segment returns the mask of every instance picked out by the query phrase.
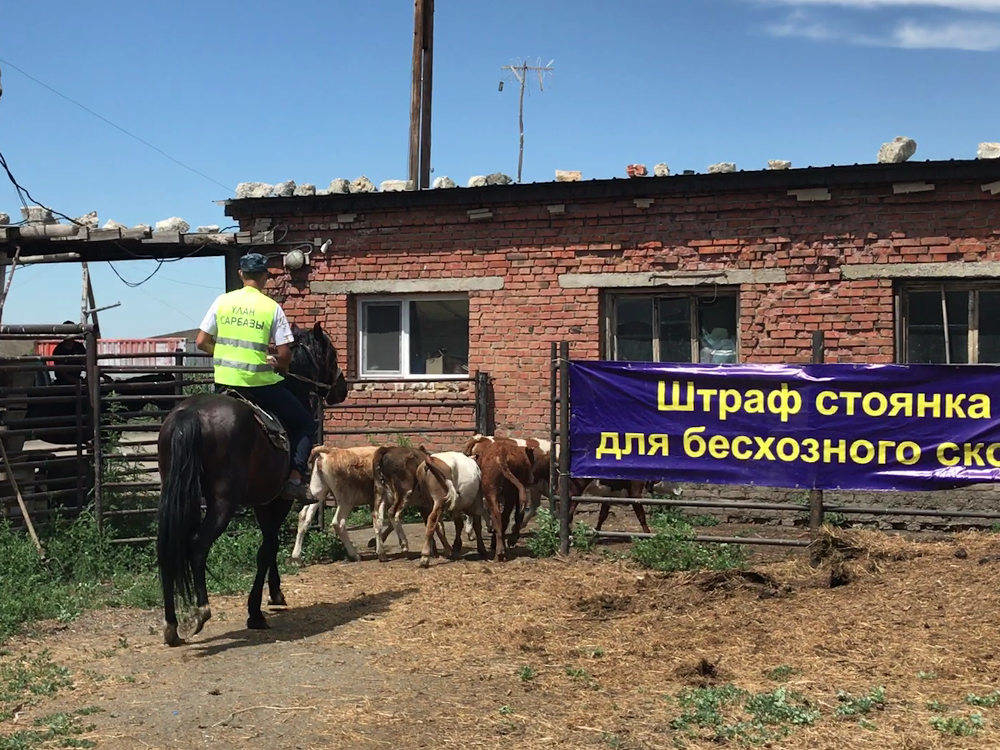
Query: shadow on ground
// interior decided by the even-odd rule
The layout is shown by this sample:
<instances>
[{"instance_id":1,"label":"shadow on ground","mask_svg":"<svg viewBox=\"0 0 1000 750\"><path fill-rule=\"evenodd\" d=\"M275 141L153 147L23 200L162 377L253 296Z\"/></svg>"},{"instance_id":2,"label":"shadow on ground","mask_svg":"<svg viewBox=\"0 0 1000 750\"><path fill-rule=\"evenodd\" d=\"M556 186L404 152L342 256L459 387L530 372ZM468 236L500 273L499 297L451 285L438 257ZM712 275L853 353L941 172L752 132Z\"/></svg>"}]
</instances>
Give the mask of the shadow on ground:
<instances>
[{"instance_id":1,"label":"shadow on ground","mask_svg":"<svg viewBox=\"0 0 1000 750\"><path fill-rule=\"evenodd\" d=\"M368 595L364 595L342 602L320 602L304 607L271 612L269 618L270 630L237 629L189 644L195 654L201 658L214 656L234 649L256 646L264 643L287 642L297 641L327 632L357 619L385 612L393 601L419 591L415 586Z\"/></svg>"}]
</instances>

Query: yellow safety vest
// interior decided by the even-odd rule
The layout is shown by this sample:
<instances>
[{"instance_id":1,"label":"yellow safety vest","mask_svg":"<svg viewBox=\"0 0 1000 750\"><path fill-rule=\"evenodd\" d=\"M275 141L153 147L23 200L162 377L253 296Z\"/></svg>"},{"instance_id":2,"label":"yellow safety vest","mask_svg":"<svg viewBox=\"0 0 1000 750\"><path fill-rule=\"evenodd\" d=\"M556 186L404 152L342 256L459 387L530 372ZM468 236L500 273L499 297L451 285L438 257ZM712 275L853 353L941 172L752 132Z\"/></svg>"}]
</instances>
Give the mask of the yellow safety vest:
<instances>
[{"instance_id":1,"label":"yellow safety vest","mask_svg":"<svg viewBox=\"0 0 1000 750\"><path fill-rule=\"evenodd\" d=\"M248 286L221 296L216 312L217 330L213 357L214 379L217 384L252 387L268 385L279 382L283 379L266 361L272 325L279 305L254 287Z\"/></svg>"}]
</instances>

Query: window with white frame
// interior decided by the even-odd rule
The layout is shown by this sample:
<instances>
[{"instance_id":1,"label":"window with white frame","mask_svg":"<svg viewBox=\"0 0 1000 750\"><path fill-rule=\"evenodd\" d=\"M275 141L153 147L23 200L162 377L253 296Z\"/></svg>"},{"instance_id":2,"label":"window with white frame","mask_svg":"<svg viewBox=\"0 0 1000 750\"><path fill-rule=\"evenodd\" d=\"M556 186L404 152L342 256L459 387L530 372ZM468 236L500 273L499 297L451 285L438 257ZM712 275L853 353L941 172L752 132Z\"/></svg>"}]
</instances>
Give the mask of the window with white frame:
<instances>
[{"instance_id":1,"label":"window with white frame","mask_svg":"<svg viewBox=\"0 0 1000 750\"><path fill-rule=\"evenodd\" d=\"M983 363L1000 363L1000 282L946 282L939 282L903 285L898 290L900 318L898 322L898 360L907 363L948 364Z\"/></svg>"},{"instance_id":2,"label":"window with white frame","mask_svg":"<svg viewBox=\"0 0 1000 750\"><path fill-rule=\"evenodd\" d=\"M361 377L464 377L468 375L469 325L469 299L464 296L423 295L410 297L383 297L361 298L358 302L359 360Z\"/></svg>"},{"instance_id":3,"label":"window with white frame","mask_svg":"<svg viewBox=\"0 0 1000 750\"><path fill-rule=\"evenodd\" d=\"M735 292L713 290L706 292L654 294L612 293L606 299L606 356L614 360L662 362L733 363L737 361L737 297Z\"/></svg>"}]
</instances>

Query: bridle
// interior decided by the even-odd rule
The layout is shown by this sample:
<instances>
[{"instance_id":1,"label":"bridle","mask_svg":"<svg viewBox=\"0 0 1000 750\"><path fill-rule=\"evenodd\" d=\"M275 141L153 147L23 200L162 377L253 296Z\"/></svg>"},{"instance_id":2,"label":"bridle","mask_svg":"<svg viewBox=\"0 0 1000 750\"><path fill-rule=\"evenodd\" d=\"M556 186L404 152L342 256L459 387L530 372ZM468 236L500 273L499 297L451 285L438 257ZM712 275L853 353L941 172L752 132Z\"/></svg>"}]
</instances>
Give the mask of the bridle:
<instances>
[{"instance_id":1,"label":"bridle","mask_svg":"<svg viewBox=\"0 0 1000 750\"><path fill-rule=\"evenodd\" d=\"M290 372L285 373L286 376L308 384L322 391L330 391L334 386L334 384L327 384ZM312 366L312 371L319 372L319 366L315 355L311 348L299 341L293 341L293 347L299 347L304 350L308 357Z\"/></svg>"}]
</instances>

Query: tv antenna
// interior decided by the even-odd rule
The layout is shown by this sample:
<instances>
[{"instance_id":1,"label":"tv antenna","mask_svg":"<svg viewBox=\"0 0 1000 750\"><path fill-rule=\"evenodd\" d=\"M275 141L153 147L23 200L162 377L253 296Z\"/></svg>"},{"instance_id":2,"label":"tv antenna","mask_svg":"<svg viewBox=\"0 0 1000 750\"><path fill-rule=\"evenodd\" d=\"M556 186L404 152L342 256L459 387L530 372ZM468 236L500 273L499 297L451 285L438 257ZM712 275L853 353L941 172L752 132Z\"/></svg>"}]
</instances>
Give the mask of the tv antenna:
<instances>
[{"instance_id":1,"label":"tv antenna","mask_svg":"<svg viewBox=\"0 0 1000 750\"><path fill-rule=\"evenodd\" d=\"M548 64L542 66L539 59L536 65L528 65L526 61L516 64L502 66L501 70L510 71L518 82L520 87L519 98L519 141L517 179L518 184L522 179L522 174L524 143L524 97L527 79L530 72L536 74L540 92L544 91L544 76L554 70L552 65L555 60L550 60ZM499 84L499 91L503 91L503 79Z\"/></svg>"}]
</instances>

